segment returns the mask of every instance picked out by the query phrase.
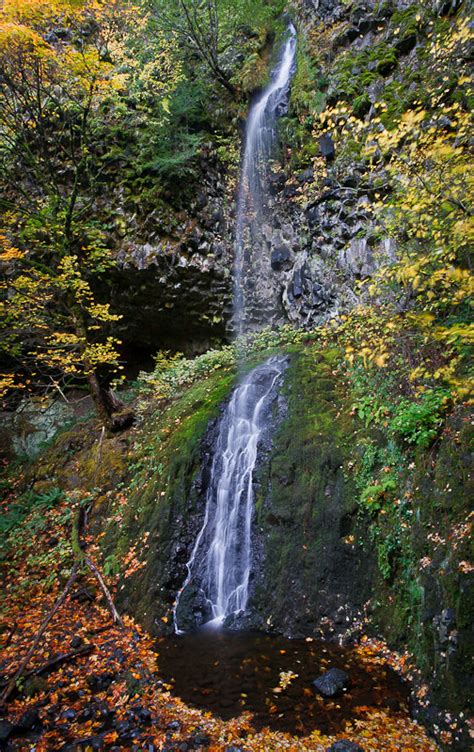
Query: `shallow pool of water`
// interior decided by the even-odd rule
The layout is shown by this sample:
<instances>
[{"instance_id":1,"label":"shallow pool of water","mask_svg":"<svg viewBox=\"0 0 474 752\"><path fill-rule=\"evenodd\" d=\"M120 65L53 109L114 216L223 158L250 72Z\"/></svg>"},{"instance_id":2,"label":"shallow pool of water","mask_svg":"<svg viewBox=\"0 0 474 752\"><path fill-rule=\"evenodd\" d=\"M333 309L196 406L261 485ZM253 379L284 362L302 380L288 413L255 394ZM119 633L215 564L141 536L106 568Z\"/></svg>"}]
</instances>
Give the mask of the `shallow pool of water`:
<instances>
[{"instance_id":1,"label":"shallow pool of water","mask_svg":"<svg viewBox=\"0 0 474 752\"><path fill-rule=\"evenodd\" d=\"M212 629L201 629L195 633L165 638L159 641L159 669L164 679L173 686L173 692L187 703L226 719L237 716L246 710L254 713L254 725L258 728L265 726L295 734L306 734L317 728L323 734L333 734L342 730L346 722L363 716L371 709L389 708L391 713L407 712L407 690L396 673L389 667L366 663L354 650L319 641L291 640L278 636L252 632L234 632ZM350 676L350 688L337 697L330 699L321 696L314 691L311 682L330 668L344 669ZM285 675L289 682L285 688Z\"/></svg>"}]
</instances>

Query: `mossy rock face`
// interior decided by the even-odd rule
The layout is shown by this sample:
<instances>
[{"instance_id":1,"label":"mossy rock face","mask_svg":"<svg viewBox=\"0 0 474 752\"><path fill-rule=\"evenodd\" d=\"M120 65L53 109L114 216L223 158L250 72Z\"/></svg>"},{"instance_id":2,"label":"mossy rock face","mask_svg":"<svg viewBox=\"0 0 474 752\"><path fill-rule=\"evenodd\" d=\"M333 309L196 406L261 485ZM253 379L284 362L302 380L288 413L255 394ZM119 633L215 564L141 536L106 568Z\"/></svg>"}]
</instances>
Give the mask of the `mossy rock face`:
<instances>
[{"instance_id":1,"label":"mossy rock face","mask_svg":"<svg viewBox=\"0 0 474 752\"><path fill-rule=\"evenodd\" d=\"M366 534L367 522L357 515L357 493L352 480L344 471L354 451L358 428L350 414L350 408L334 370L338 357L335 351L319 352L312 348L305 352L295 353L287 373L284 392L287 402L287 414L276 433L270 458L260 471L255 528L256 563L254 592L250 606L255 625L282 631L291 636L319 635L334 636L349 633L361 614L368 597L374 565L370 549L360 545Z\"/></svg>"},{"instance_id":2,"label":"mossy rock face","mask_svg":"<svg viewBox=\"0 0 474 752\"><path fill-rule=\"evenodd\" d=\"M56 485L68 492L78 488L85 490L100 488L103 492L114 489L123 479L126 474L126 453L129 441L129 434L113 435L103 435L100 423L96 419L83 423L78 423L61 433L50 447L32 464L27 467L27 478L36 492L43 492Z\"/></svg>"},{"instance_id":3,"label":"mossy rock face","mask_svg":"<svg viewBox=\"0 0 474 752\"><path fill-rule=\"evenodd\" d=\"M357 515L356 489L344 469L353 449L356 426L342 388L334 374L340 356L334 351L294 348L281 397L274 405L272 441L263 446L255 478L254 554L252 592L247 615L239 626L269 628L295 635L325 634L331 636L347 633L360 616L366 600L373 567L371 552L360 545L366 525ZM130 562L131 573L125 571L119 589L121 605L153 632L162 633L172 629L172 606L186 575L186 563L202 522L210 464L219 425L218 418L234 382L234 374L219 373L191 387L160 416L149 416L141 433L142 459L138 460L139 472L135 474L126 514L119 527L111 525L104 540L108 554ZM138 450L132 452L137 463Z\"/></svg>"},{"instance_id":4,"label":"mossy rock face","mask_svg":"<svg viewBox=\"0 0 474 752\"><path fill-rule=\"evenodd\" d=\"M434 705L454 713L467 712L470 699L470 657L474 649L471 625L473 609L473 574L469 563L471 550L470 531L473 516L469 514L469 500L472 496L471 468L473 431L466 411L461 408L449 417L441 439L429 450L419 451L411 474L402 479L401 491L412 495L413 519L402 535L400 561L389 586L378 580L373 599L378 602L373 620L392 644L410 650L429 685ZM417 710L419 717L430 725L434 721L443 729L442 713L437 719L433 707L420 706ZM461 743L456 749L469 749Z\"/></svg>"},{"instance_id":5,"label":"mossy rock face","mask_svg":"<svg viewBox=\"0 0 474 752\"><path fill-rule=\"evenodd\" d=\"M206 481L206 470L211 453L219 412L232 387L235 377L233 373L220 371L186 389L181 397L172 402L166 409L157 411L148 416L140 433L139 443L130 452L130 487L125 491L128 499L123 516L118 525L112 521L107 527L104 544L106 559L112 566L115 562L122 575L119 587L119 605L152 632L161 634L172 630L172 607L177 594L185 578L187 561L204 513L203 499ZM104 516L114 520L115 509L104 510Z\"/></svg>"}]
</instances>

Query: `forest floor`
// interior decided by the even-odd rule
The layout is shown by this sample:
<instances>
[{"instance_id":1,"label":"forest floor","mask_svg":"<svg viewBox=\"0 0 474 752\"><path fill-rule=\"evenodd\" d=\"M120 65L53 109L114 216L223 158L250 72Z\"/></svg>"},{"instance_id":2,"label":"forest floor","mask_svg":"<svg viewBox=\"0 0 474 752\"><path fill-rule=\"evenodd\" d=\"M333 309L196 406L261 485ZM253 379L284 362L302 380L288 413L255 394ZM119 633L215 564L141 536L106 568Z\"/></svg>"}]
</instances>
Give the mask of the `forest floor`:
<instances>
[{"instance_id":1,"label":"forest floor","mask_svg":"<svg viewBox=\"0 0 474 752\"><path fill-rule=\"evenodd\" d=\"M0 722L0 748L22 752L54 750L91 752L97 750L140 750L169 752L202 749L214 751L243 752L281 750L327 750L336 740L346 739L360 744L363 750L434 752L437 748L421 727L404 713L361 708L358 717L334 737L323 736L317 730L303 738L265 728L256 730L249 712L227 721L190 707L174 696L160 674L160 661L157 642L126 615L123 627L115 625L93 577L89 573L80 575L67 598L52 620L4 709ZM0 668L4 687L29 649L45 617L64 587L64 557L70 557L70 518L67 501L60 501L40 513L34 511L18 528L16 546L10 550L9 559L2 562L3 587L0 626L2 653ZM364 637L356 649L368 670L383 663L406 675L411 672L407 658L389 652L382 643ZM87 542L88 556L98 561L98 545L90 538ZM4 503L11 508L15 495L13 488ZM108 576L107 581L113 593L114 577Z\"/></svg>"}]
</instances>

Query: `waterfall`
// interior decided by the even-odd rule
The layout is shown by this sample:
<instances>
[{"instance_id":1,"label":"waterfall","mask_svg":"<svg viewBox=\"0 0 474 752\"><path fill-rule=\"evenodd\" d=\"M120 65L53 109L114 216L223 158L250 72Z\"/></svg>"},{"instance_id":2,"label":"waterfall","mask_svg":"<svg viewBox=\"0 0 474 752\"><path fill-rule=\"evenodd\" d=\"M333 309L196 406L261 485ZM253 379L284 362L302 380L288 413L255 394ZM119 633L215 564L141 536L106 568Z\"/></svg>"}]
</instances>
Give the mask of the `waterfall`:
<instances>
[{"instance_id":1,"label":"waterfall","mask_svg":"<svg viewBox=\"0 0 474 752\"><path fill-rule=\"evenodd\" d=\"M247 603L252 554L251 545L251 527L253 512L253 474L256 465L259 445L270 424L271 407L278 393L282 375L287 365L285 357L275 356L252 370L235 389L221 421L213 457L207 494L204 520L187 565L188 573L182 592L193 581L205 599L205 621L221 624L228 615L244 611ZM175 626L178 627L179 597L175 612Z\"/></svg>"},{"instance_id":2,"label":"waterfall","mask_svg":"<svg viewBox=\"0 0 474 752\"><path fill-rule=\"evenodd\" d=\"M276 119L287 110L290 81L295 69L296 31L290 23L287 39L283 46L278 64L272 72L270 83L250 109L246 129L245 144L237 208L234 268L234 323L237 334L242 334L250 328L260 327L269 323L276 304L272 290L265 283L270 273L270 260L262 234L262 228L267 218L266 200L268 196L267 181L269 164L277 145Z\"/></svg>"},{"instance_id":3,"label":"waterfall","mask_svg":"<svg viewBox=\"0 0 474 752\"><path fill-rule=\"evenodd\" d=\"M200 613L199 623L222 624L228 616L245 611L248 599L252 557L251 533L254 502L253 483L259 449L271 426L272 406L277 396L287 362L285 357L275 356L250 371L237 385L221 419L207 488L204 520L187 564L187 576L174 608L174 630L180 633L182 603L187 597ZM288 104L289 86L295 63L296 33L291 24L277 64L271 75L270 83L251 107L248 117L237 212L234 274L234 322L238 335L249 331L255 307L249 305L248 292L258 296L258 278L270 271L270 259L265 257L259 233L266 213L266 181L268 165L277 142L276 118L284 112ZM257 305L259 326L267 324L274 302L269 295L263 294Z\"/></svg>"}]
</instances>

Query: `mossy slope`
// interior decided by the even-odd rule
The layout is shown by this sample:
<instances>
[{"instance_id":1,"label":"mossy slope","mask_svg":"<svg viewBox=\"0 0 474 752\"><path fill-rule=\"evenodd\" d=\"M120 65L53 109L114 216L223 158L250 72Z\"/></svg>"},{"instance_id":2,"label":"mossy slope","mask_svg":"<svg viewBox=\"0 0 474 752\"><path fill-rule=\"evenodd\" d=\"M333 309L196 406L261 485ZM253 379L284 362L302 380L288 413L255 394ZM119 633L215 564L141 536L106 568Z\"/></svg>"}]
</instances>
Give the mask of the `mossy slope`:
<instances>
[{"instance_id":1,"label":"mossy slope","mask_svg":"<svg viewBox=\"0 0 474 752\"><path fill-rule=\"evenodd\" d=\"M293 635L326 634L342 634L357 620L368 597L373 565L371 552L360 545L368 522L357 516L357 495L354 481L344 470L356 449L358 432L365 430L351 416L347 395L336 373L338 352L311 347L293 353L284 391L287 402L287 414L276 433L270 461L262 468L257 502L256 533L263 551L263 562L258 573L252 606L264 624Z\"/></svg>"}]
</instances>

